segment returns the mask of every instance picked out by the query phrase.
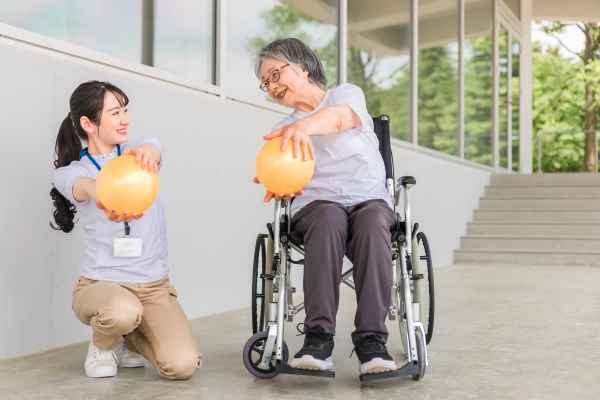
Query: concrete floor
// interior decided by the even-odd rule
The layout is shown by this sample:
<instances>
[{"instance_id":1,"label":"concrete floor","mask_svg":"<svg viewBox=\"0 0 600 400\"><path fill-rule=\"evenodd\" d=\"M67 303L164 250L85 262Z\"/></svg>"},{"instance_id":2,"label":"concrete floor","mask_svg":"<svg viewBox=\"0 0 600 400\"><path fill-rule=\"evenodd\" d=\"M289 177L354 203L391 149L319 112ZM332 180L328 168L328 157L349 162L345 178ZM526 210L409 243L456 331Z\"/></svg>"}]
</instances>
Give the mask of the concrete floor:
<instances>
[{"instance_id":1,"label":"concrete floor","mask_svg":"<svg viewBox=\"0 0 600 400\"><path fill-rule=\"evenodd\" d=\"M344 288L338 323L338 333L334 355L337 376L334 380L282 375L267 381L257 380L247 373L241 362L241 350L250 333L249 314L247 310L227 313L194 321L194 331L198 336L206 365L189 381L172 382L160 379L151 371L143 368L121 370L116 378L90 379L85 377L82 366L86 345L81 344L28 357L0 362L0 399L162 399L344 399L542 399L600 399L600 297L599 292L600 268L507 266L493 266L457 266L436 270L437 310L436 330L430 348L430 366L424 380L417 382L407 379L363 386L358 381L356 355L350 360L351 345L349 337L355 305L351 291ZM295 336L295 323L287 326L287 338L291 353L296 351L303 338ZM401 347L394 324L389 346L396 351Z\"/></svg>"}]
</instances>

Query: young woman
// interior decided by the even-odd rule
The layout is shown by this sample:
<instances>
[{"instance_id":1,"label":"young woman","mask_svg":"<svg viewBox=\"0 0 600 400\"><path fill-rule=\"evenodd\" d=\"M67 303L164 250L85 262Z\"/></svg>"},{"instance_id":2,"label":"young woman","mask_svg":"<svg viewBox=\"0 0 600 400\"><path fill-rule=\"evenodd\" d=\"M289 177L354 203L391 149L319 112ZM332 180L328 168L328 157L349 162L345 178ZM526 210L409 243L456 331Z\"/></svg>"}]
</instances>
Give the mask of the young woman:
<instances>
[{"instance_id":1,"label":"young woman","mask_svg":"<svg viewBox=\"0 0 600 400\"><path fill-rule=\"evenodd\" d=\"M80 265L80 276L73 291L73 310L78 319L92 328L92 337L84 366L85 374L90 377L111 377L116 375L118 367L138 367L144 365L144 358L157 369L161 376L171 379L188 379L201 364L201 358L187 318L177 301L177 294L168 277L166 225L163 204L159 195L153 205L142 215L121 214L107 209L96 200L95 177L105 163L121 154L133 154L144 168L157 173L161 158L160 143L155 139L148 139L136 144L128 144L128 96L121 90L108 82L90 81L77 86L70 99L70 111L60 126L56 142L55 170L51 194L55 207L53 228L67 232L73 230L76 213L84 233L84 255Z\"/></svg>"}]
</instances>

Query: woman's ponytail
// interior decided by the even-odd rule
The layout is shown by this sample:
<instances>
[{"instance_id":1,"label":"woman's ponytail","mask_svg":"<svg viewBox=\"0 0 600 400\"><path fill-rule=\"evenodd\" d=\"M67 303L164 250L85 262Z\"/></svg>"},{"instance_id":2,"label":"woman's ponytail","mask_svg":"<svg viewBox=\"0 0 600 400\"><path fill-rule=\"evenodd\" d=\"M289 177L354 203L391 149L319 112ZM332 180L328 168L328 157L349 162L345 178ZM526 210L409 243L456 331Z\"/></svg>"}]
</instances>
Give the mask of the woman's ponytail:
<instances>
[{"instance_id":1,"label":"woman's ponytail","mask_svg":"<svg viewBox=\"0 0 600 400\"><path fill-rule=\"evenodd\" d=\"M60 126L56 141L55 148L56 158L54 162L55 169L69 165L72 161L80 159L80 152L82 148L81 140L75 130L74 123L71 117L71 113L69 113ZM74 218L76 211L76 207L55 188L53 186L50 193L55 209L53 213L54 223L50 223L51 227L56 230L61 230L68 233L74 228Z\"/></svg>"}]
</instances>

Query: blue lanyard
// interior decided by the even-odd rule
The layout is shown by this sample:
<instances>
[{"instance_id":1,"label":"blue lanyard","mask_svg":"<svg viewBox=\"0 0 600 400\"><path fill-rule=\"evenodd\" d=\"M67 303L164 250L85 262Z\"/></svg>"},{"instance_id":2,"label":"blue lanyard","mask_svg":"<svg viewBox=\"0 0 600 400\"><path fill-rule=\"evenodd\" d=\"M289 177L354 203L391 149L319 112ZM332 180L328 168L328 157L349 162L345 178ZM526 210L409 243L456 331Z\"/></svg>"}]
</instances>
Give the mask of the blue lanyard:
<instances>
[{"instance_id":1,"label":"blue lanyard","mask_svg":"<svg viewBox=\"0 0 600 400\"><path fill-rule=\"evenodd\" d=\"M89 152L87 147L80 151L80 158L84 156L86 156L94 165L98 170L99 171L101 171L101 167L97 161L95 159ZM126 236L130 235L130 227L129 223L125 220L124 225L125 234ZM117 145L117 152L118 156L121 156L121 149L120 145Z\"/></svg>"},{"instance_id":2,"label":"blue lanyard","mask_svg":"<svg viewBox=\"0 0 600 400\"><path fill-rule=\"evenodd\" d=\"M99 164L95 159L89 152L87 147L80 151L80 158L84 156L86 156L94 165L98 170L99 171L101 170L101 166ZM117 145L117 152L118 156L121 156L121 149L120 145Z\"/></svg>"}]
</instances>

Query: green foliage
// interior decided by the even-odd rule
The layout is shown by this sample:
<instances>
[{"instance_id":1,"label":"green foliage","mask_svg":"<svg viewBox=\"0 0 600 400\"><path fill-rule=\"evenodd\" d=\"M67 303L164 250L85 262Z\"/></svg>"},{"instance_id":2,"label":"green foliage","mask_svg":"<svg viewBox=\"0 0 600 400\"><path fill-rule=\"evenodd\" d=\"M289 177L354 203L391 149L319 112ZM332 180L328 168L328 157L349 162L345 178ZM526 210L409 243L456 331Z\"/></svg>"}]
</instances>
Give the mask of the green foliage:
<instances>
[{"instance_id":1,"label":"green foliage","mask_svg":"<svg viewBox=\"0 0 600 400\"><path fill-rule=\"evenodd\" d=\"M536 161L540 144L542 170L546 172L572 172L585 170L585 146L586 116L600 118L600 94L598 89L600 84L600 26L594 23L585 23L567 24L555 21L543 23L543 30L558 41L560 46L548 49L544 52L538 42L534 47L533 59L534 73L534 136L535 140L534 159ZM560 39L567 26L576 26L581 32L582 50L577 52L570 48ZM560 47L573 54L574 58L565 58L560 54ZM591 90L592 96L586 105L586 86ZM590 134L595 137L598 127L592 128Z\"/></svg>"},{"instance_id":2,"label":"green foliage","mask_svg":"<svg viewBox=\"0 0 600 400\"><path fill-rule=\"evenodd\" d=\"M492 66L493 58L492 35L486 35L475 38L469 39L466 46L465 75L465 158L486 165L492 165L492 129L493 85Z\"/></svg>"},{"instance_id":3,"label":"green foliage","mask_svg":"<svg viewBox=\"0 0 600 400\"><path fill-rule=\"evenodd\" d=\"M542 145L542 170L546 172L575 172L584 170L584 160L585 136L583 127L585 102L584 89L586 77L585 68L580 62L562 57L558 48L552 48L547 51L543 52L539 43L535 43L533 51L534 80L533 93L534 102L533 113L534 147L534 168L537 169L538 145Z\"/></svg>"}]
</instances>

